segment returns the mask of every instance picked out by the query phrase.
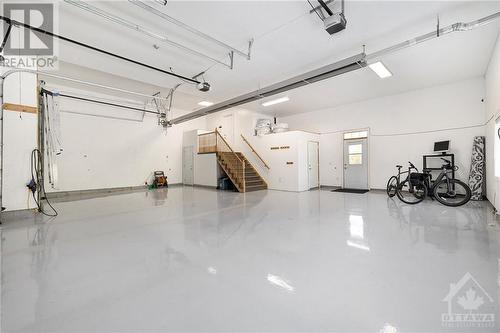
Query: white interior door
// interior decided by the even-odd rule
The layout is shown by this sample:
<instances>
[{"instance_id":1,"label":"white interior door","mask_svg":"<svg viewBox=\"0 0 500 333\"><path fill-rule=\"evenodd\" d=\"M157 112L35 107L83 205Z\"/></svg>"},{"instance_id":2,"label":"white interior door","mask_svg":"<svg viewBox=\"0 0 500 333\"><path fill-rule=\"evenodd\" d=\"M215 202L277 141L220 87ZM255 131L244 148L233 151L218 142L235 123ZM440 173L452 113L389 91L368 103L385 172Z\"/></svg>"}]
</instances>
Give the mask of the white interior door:
<instances>
[{"instance_id":1,"label":"white interior door","mask_svg":"<svg viewBox=\"0 0 500 333\"><path fill-rule=\"evenodd\" d=\"M368 189L368 151L367 138L362 139L356 139L344 140L344 188L357 189Z\"/></svg>"},{"instance_id":2,"label":"white interior door","mask_svg":"<svg viewBox=\"0 0 500 333\"><path fill-rule=\"evenodd\" d=\"M221 117L220 124L218 129L221 134L227 142L231 145L233 144L234 132L234 123L233 114L229 114Z\"/></svg>"},{"instance_id":3,"label":"white interior door","mask_svg":"<svg viewBox=\"0 0 500 333\"><path fill-rule=\"evenodd\" d=\"M185 146L187 147L183 147L183 184L188 185L193 185L194 183L194 170L193 166L194 162L194 147L192 146Z\"/></svg>"},{"instance_id":4,"label":"white interior door","mask_svg":"<svg viewBox=\"0 0 500 333\"><path fill-rule=\"evenodd\" d=\"M319 142L308 141L308 179L309 189L311 189L319 187Z\"/></svg>"}]
</instances>

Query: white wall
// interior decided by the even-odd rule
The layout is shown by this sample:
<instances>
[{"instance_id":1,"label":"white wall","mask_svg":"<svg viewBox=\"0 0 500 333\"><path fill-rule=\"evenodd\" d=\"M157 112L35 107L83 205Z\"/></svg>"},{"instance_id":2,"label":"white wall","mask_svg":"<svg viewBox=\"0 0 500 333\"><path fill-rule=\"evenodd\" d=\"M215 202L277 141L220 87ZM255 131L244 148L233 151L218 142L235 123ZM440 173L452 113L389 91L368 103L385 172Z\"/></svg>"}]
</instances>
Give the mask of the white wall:
<instances>
[{"instance_id":1,"label":"white wall","mask_svg":"<svg viewBox=\"0 0 500 333\"><path fill-rule=\"evenodd\" d=\"M198 154L198 135L208 131L202 130L192 130L184 133L183 140L183 146L193 146L193 170L194 176L193 183L196 185L215 187L217 186L218 174L218 163L215 154Z\"/></svg>"},{"instance_id":2,"label":"white wall","mask_svg":"<svg viewBox=\"0 0 500 333\"><path fill-rule=\"evenodd\" d=\"M331 133L329 134L320 134L320 184L327 186L342 186L343 168L343 133Z\"/></svg>"},{"instance_id":3,"label":"white wall","mask_svg":"<svg viewBox=\"0 0 500 333\"><path fill-rule=\"evenodd\" d=\"M456 163L460 168L458 175L459 179L467 180L469 172L473 137L477 135L484 135L484 125L486 118L485 106L483 102L485 85L483 77L478 77L472 79L445 85L365 101L332 109L322 110L285 117L279 120L290 124L291 129L298 129L321 133L320 158L321 185L338 186L342 184L342 132L355 129L369 128L371 135L369 141L369 179L371 188L385 188L387 180L395 171L395 164L407 165L407 160L422 168L422 154L432 153L434 141L451 140L451 151L456 154ZM470 128L461 127L479 126Z\"/></svg>"},{"instance_id":4,"label":"white wall","mask_svg":"<svg viewBox=\"0 0 500 333\"><path fill-rule=\"evenodd\" d=\"M152 172L156 170L164 171L170 184L182 183L182 139L184 131L205 125L203 119L192 121L166 129L157 124L157 116L152 114L143 114L139 112L62 98L60 98L61 122L61 133L64 152L58 158L59 180L56 188L51 189L47 186L47 191L68 191L137 186L141 186L147 181L151 181ZM117 98L112 96L86 92L101 98ZM86 93L73 88L71 91L79 94Z\"/></svg>"},{"instance_id":5,"label":"white wall","mask_svg":"<svg viewBox=\"0 0 500 333\"><path fill-rule=\"evenodd\" d=\"M4 151L3 194L3 198L2 206L6 207L7 211L31 208L35 208L35 203L31 197L26 186L31 179L30 162L30 158L32 150L37 147L37 115L35 114L14 112L9 110L4 110ZM30 106L37 106L37 81L35 75L26 73L16 73L7 77L4 83L4 103L22 104ZM0 72L4 74L5 68L0 67Z\"/></svg>"},{"instance_id":6,"label":"white wall","mask_svg":"<svg viewBox=\"0 0 500 333\"><path fill-rule=\"evenodd\" d=\"M500 207L500 199L497 194L500 193L500 163L498 162L500 157L500 142L496 133L499 127L496 123L500 112L500 35L496 43L485 77L486 85L486 107L487 119L491 118L486 127L486 168L487 190L487 195L490 201L496 208Z\"/></svg>"},{"instance_id":7,"label":"white wall","mask_svg":"<svg viewBox=\"0 0 500 333\"><path fill-rule=\"evenodd\" d=\"M320 141L319 135L300 131L294 131L258 136L254 136L254 130L257 120L265 118L270 119L269 115L252 112L244 109L235 109L213 114L207 118L207 126L211 129L217 127L228 119L228 115L232 115L233 123L233 130L228 131L234 134L228 140L235 151L241 151L268 184L268 189L291 191L303 191L308 190L308 176L307 141ZM242 140L241 135L244 136L263 159L270 167L268 170L246 143ZM290 149L271 150L271 147L281 147L289 145ZM287 164L287 162L293 162L293 164Z\"/></svg>"},{"instance_id":8,"label":"white wall","mask_svg":"<svg viewBox=\"0 0 500 333\"><path fill-rule=\"evenodd\" d=\"M187 130L206 127L203 118L172 127L167 130L157 124L156 115L146 115L142 118L143 113L60 98L62 144L65 151L57 158L59 174L57 187L52 188L46 183L46 190L50 192L138 186L149 180L154 170L164 170L171 184L182 182L182 134ZM26 185L31 178L30 165L30 155L32 150L37 147L37 115L5 111L5 138L3 206L10 210L34 208L36 204L28 196ZM35 75L25 74L20 75L14 74L5 81L5 102L37 106L36 86L37 80ZM104 98L117 99L117 97L73 87L64 89L81 94L97 96ZM124 82L116 81L106 83L112 86L119 86ZM157 87L151 87L152 92Z\"/></svg>"},{"instance_id":9,"label":"white wall","mask_svg":"<svg viewBox=\"0 0 500 333\"><path fill-rule=\"evenodd\" d=\"M242 152L265 180L268 181L269 177L269 173L262 163L251 151L241 138L242 135L254 144L250 139L254 136L254 130L257 120L263 118L269 118L269 116L250 111L237 108L213 114L206 118L207 124L207 129L211 131L220 126L233 126L232 130L227 131L233 134L231 137L225 138L235 151ZM232 124L228 124L227 119L232 119ZM260 155L263 149L256 149Z\"/></svg>"}]
</instances>

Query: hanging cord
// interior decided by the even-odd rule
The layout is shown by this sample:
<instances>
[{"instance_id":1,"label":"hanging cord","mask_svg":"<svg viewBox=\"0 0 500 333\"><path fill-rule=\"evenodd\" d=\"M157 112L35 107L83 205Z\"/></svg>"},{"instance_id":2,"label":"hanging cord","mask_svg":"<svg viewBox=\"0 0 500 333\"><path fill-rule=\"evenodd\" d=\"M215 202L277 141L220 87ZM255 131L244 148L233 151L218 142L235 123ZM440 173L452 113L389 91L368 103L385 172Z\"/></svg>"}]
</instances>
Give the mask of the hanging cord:
<instances>
[{"instance_id":1,"label":"hanging cord","mask_svg":"<svg viewBox=\"0 0 500 333\"><path fill-rule=\"evenodd\" d=\"M18 77L19 93L19 103L20 105L24 104L22 102L22 81L21 76L22 78L22 73L18 73ZM21 30L22 29L18 28L18 41L21 41ZM18 57L21 58L21 49L19 46L18 51ZM19 115L19 117L22 121L22 113L20 110Z\"/></svg>"},{"instance_id":2,"label":"hanging cord","mask_svg":"<svg viewBox=\"0 0 500 333\"><path fill-rule=\"evenodd\" d=\"M42 155L39 149L34 149L31 154L31 168L32 182L35 186L33 191L32 189L32 195L35 202L38 208L39 212L45 215L50 217L54 217L58 216L58 213L48 200L44 184L41 165L42 165ZM53 213L48 213L43 210L41 204L37 199L35 195L36 189L39 191L40 195L44 197L49 207L52 209Z\"/></svg>"}]
</instances>

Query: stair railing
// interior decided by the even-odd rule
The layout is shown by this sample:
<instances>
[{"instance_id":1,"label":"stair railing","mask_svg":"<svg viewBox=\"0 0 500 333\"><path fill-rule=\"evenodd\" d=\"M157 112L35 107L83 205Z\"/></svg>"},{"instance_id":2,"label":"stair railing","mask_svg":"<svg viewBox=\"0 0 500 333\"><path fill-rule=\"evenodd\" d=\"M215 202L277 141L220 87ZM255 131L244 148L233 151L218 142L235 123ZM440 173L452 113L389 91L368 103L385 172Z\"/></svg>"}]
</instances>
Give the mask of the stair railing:
<instances>
[{"instance_id":1,"label":"stair railing","mask_svg":"<svg viewBox=\"0 0 500 333\"><path fill-rule=\"evenodd\" d=\"M269 166L264 160L258 153L246 138L241 134L241 137L246 144L247 144L250 149L257 157L268 170L270 170L270 168Z\"/></svg>"},{"instance_id":2,"label":"stair railing","mask_svg":"<svg viewBox=\"0 0 500 333\"><path fill-rule=\"evenodd\" d=\"M217 154L226 165L226 172L235 185L235 186L239 187L240 192L245 192L246 188L245 173L245 163L234 151L218 130L217 131L217 127L214 132L216 136L216 150Z\"/></svg>"},{"instance_id":3,"label":"stair railing","mask_svg":"<svg viewBox=\"0 0 500 333\"><path fill-rule=\"evenodd\" d=\"M206 133L200 134L198 136L198 153L201 154L212 153L216 153L217 149L216 148L216 140L217 136L215 132L210 132Z\"/></svg>"}]
</instances>

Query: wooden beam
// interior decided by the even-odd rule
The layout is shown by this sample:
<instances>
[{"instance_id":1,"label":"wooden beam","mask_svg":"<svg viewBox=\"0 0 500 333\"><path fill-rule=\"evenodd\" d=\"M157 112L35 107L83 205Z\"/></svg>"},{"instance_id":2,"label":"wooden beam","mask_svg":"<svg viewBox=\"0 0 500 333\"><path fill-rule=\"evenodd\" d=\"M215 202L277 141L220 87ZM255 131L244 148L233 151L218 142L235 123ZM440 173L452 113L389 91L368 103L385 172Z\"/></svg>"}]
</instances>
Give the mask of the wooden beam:
<instances>
[{"instance_id":1,"label":"wooden beam","mask_svg":"<svg viewBox=\"0 0 500 333\"><path fill-rule=\"evenodd\" d=\"M31 113L35 114L38 113L38 108L36 107L18 104L6 103L3 104L3 109L17 112L22 112Z\"/></svg>"}]
</instances>

